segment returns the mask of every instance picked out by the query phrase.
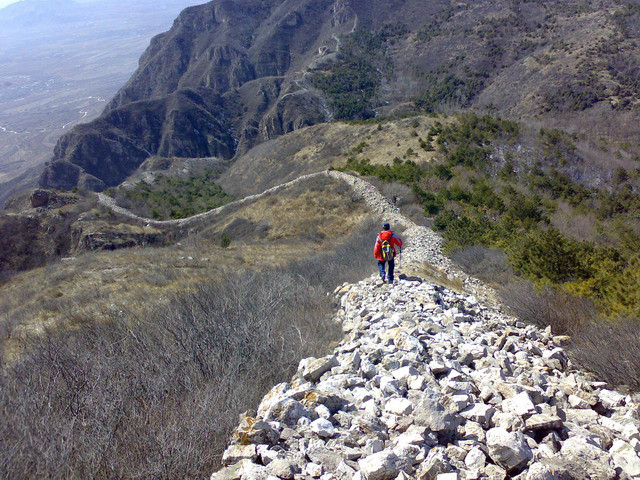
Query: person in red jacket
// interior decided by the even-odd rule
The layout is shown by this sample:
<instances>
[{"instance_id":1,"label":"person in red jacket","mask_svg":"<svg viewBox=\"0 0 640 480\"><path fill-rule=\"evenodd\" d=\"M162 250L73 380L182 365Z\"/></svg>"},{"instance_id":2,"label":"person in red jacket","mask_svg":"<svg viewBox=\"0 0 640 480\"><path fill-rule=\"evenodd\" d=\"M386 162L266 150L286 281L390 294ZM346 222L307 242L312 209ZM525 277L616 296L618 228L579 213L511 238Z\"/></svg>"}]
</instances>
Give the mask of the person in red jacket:
<instances>
[{"instance_id":1,"label":"person in red jacket","mask_svg":"<svg viewBox=\"0 0 640 480\"><path fill-rule=\"evenodd\" d=\"M394 260L397 253L396 248L397 246L401 254L403 242L392 230L391 232L389 223L385 223L383 226L383 231L378 234L374 247L374 255L378 262L380 276L383 282L385 282L385 276L387 282L391 284L393 283L394 275L394 270L395 264ZM383 245L386 245L388 242L390 249L390 258L386 260L383 250ZM388 264L387 272L385 272L385 264Z\"/></svg>"}]
</instances>

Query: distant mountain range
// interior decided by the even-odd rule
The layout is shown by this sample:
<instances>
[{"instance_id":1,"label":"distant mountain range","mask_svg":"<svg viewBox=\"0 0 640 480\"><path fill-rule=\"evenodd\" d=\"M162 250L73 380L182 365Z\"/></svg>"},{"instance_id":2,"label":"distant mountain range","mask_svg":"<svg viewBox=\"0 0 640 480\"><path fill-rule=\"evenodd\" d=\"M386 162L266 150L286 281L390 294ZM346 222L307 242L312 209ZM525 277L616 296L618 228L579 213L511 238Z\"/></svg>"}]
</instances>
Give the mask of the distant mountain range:
<instances>
[{"instance_id":1,"label":"distant mountain range","mask_svg":"<svg viewBox=\"0 0 640 480\"><path fill-rule=\"evenodd\" d=\"M203 2L186 2L182 0L168 0L157 2L151 2L144 0L133 1L111 0L96 0L81 2L77 2L73 0L22 0L0 9L0 27L4 30L16 30L26 28L40 28L49 26L53 27L68 23L84 21L93 21L111 16L115 14L123 14L123 19L130 17L138 12L144 12L149 13L150 8L161 10L173 9L177 6L182 8L191 4L197 4Z\"/></svg>"},{"instance_id":2,"label":"distant mountain range","mask_svg":"<svg viewBox=\"0 0 640 480\"><path fill-rule=\"evenodd\" d=\"M425 112L473 109L550 126L561 126L593 135L634 141L638 139L637 122L640 87L636 73L640 65L639 47L636 41L640 23L640 8L636 2L555 0L546 2L499 0L495 1L461 2L450 0L220 0L184 10L170 31L155 38L141 59L139 69L94 122L80 125L60 139L51 164L40 178L41 186L63 188L78 186L98 190L120 183L150 156L234 158L257 144L302 127L336 119L357 119L417 110Z\"/></svg>"},{"instance_id":3,"label":"distant mountain range","mask_svg":"<svg viewBox=\"0 0 640 480\"><path fill-rule=\"evenodd\" d=\"M8 29L13 30L17 29L35 27L45 25L58 25L62 23L77 21L85 16L86 12L85 8L81 5L72 0L24 0L0 9L0 26L4 29Z\"/></svg>"}]
</instances>

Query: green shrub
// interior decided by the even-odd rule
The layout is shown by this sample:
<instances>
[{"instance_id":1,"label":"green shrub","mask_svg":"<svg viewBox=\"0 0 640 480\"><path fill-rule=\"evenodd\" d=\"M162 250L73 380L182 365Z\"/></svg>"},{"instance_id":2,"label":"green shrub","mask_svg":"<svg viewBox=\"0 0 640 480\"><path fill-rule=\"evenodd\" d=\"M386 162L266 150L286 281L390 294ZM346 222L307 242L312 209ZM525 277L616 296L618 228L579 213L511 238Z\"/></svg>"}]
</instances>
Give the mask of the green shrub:
<instances>
[{"instance_id":1,"label":"green shrub","mask_svg":"<svg viewBox=\"0 0 640 480\"><path fill-rule=\"evenodd\" d=\"M213 180L215 174L211 170L200 174L195 174L186 178L172 177L164 175L158 175L152 184L142 181L131 188L120 187L113 190L117 203L132 210L135 214L156 219L183 218L207 211L225 204L234 199L222 190Z\"/></svg>"}]
</instances>

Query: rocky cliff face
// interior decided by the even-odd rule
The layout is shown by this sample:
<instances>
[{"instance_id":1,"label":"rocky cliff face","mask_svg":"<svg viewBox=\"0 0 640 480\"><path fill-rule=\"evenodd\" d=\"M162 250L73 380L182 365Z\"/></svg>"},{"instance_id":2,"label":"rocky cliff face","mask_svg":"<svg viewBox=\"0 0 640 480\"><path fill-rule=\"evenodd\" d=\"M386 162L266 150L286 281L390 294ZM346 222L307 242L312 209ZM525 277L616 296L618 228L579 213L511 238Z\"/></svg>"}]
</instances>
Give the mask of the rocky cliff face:
<instances>
[{"instance_id":1,"label":"rocky cliff face","mask_svg":"<svg viewBox=\"0 0 640 480\"><path fill-rule=\"evenodd\" d=\"M59 141L52 162L40 179L41 186L68 188L77 185L96 190L117 184L133 172L147 156L156 155L237 157L260 143L296 129L336 118L358 118L366 115L399 113L417 108L428 111L474 107L510 117L543 119L548 125L571 125L590 134L631 138L634 134L635 105L640 101L640 91L634 77L640 57L639 48L633 40L640 17L638 8L610 0L587 4L576 0L543 2L471 2L404 0L219 0L186 9L178 18L169 32L155 37L140 61L140 67L96 121L75 128Z\"/></svg>"},{"instance_id":2,"label":"rocky cliff face","mask_svg":"<svg viewBox=\"0 0 640 480\"><path fill-rule=\"evenodd\" d=\"M77 127L59 141L51 164L42 175L40 182L43 186L68 188L77 185L96 191L118 184L151 155L187 157L217 156L230 159L237 151L269 138L328 119L316 94L294 84L292 71L298 70L314 56L327 37L346 33L346 26L328 15L332 2L306 0L261 2L237 0L212 3L187 9L179 17L170 31L155 38L141 59L139 69L107 107L103 116L91 123Z\"/></svg>"}]
</instances>

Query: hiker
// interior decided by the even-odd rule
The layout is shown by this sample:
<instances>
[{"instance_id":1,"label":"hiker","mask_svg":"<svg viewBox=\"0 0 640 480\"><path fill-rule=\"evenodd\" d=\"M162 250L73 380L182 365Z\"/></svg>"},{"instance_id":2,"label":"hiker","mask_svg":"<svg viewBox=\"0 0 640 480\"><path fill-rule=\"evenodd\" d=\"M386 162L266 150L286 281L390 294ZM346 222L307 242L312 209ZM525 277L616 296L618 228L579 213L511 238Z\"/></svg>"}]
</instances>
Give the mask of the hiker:
<instances>
[{"instance_id":1,"label":"hiker","mask_svg":"<svg viewBox=\"0 0 640 480\"><path fill-rule=\"evenodd\" d=\"M395 265L394 261L396 254L396 245L399 249L399 253L401 254L403 241L390 229L390 224L386 222L383 226L383 231L378 234L374 247L374 255L378 262L380 276L383 282L385 282L385 276L387 283L392 284L394 277L394 269ZM388 264L387 272L385 272L385 263Z\"/></svg>"}]
</instances>

